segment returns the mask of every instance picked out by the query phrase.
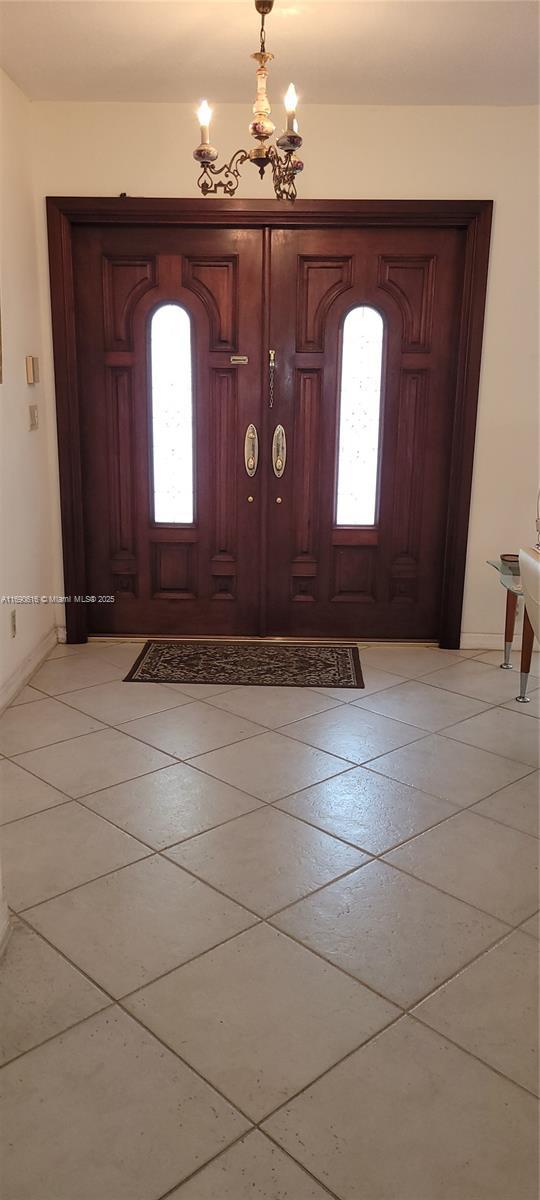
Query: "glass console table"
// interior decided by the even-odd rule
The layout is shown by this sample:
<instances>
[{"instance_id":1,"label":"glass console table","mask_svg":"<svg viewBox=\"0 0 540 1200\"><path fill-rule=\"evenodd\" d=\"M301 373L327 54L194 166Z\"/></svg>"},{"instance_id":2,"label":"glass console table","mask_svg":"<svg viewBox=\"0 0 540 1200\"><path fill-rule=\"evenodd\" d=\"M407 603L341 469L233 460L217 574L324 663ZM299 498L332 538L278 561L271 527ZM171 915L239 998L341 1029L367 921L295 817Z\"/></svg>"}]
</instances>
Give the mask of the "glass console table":
<instances>
[{"instance_id":1,"label":"glass console table","mask_svg":"<svg viewBox=\"0 0 540 1200\"><path fill-rule=\"evenodd\" d=\"M506 604L504 646L504 660L500 668L508 670L512 669L511 654L518 603L523 596L523 590L520 575L515 573L508 563L499 560L487 560L489 565L497 570L500 582L506 590ZM533 630L525 607L524 610L520 673L520 690L515 699L521 703L528 703L530 699L526 694L528 685L534 637Z\"/></svg>"}]
</instances>

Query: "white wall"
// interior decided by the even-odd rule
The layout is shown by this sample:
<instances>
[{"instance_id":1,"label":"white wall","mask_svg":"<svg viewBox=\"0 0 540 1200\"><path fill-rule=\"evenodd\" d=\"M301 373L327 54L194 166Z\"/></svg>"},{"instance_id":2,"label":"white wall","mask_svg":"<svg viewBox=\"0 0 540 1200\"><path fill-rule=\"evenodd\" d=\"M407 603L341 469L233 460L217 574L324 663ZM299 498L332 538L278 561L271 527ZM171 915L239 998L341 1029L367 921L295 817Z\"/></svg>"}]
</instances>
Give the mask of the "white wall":
<instances>
[{"instance_id":1,"label":"white wall","mask_svg":"<svg viewBox=\"0 0 540 1200\"><path fill-rule=\"evenodd\" d=\"M38 271L35 200L31 164L32 143L31 104L6 76L0 73L0 158L2 175L0 221L0 295L2 315L3 382L0 386L0 595L51 593L55 576L51 566L53 539L51 509L55 489L51 484L47 427L53 408L51 390L40 384L28 387L25 374L25 355L42 355L40 304L40 280ZM17 637L10 637L10 604L0 603L0 708L32 666L36 665L54 639L55 613L49 605L16 605ZM36 433L28 431L28 404L38 403L40 424Z\"/></svg>"},{"instance_id":2,"label":"white wall","mask_svg":"<svg viewBox=\"0 0 540 1200\"><path fill-rule=\"evenodd\" d=\"M463 622L463 641L468 647L500 643L504 597L485 559L532 542L538 481L538 434L537 430L538 328L538 165L537 110L529 108L440 107L311 107L300 113L306 168L300 180L300 194L306 198L493 198L495 208ZM48 305L44 201L45 194L181 196L196 196L195 165L190 155L198 132L191 106L170 104L75 104L43 102L33 104L34 179L39 235L41 297L45 313ZM219 108L211 136L224 154L246 144L250 105ZM249 164L239 194L245 197L272 195L270 180L261 183ZM57 541L55 590L62 591ZM50 342L44 346L50 372Z\"/></svg>"}]
</instances>

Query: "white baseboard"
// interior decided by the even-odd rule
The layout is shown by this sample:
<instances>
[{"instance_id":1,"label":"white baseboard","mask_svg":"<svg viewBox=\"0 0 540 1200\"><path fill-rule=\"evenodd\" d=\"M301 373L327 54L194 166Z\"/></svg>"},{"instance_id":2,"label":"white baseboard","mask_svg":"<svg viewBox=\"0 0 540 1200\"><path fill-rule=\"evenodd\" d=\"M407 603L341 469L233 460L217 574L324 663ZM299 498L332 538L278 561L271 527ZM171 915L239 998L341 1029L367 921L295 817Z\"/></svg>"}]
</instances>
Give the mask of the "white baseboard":
<instances>
[{"instance_id":1,"label":"white baseboard","mask_svg":"<svg viewBox=\"0 0 540 1200\"><path fill-rule=\"evenodd\" d=\"M468 634L462 633L460 641L460 648L464 650L500 650L503 654L504 633L501 629L501 632L496 634L481 633L476 633ZM513 650L521 650L521 635L516 634L513 643Z\"/></svg>"},{"instance_id":2,"label":"white baseboard","mask_svg":"<svg viewBox=\"0 0 540 1200\"><path fill-rule=\"evenodd\" d=\"M40 640L36 647L29 653L18 667L0 688L0 713L7 707L40 666L57 643L57 630L53 626Z\"/></svg>"},{"instance_id":3,"label":"white baseboard","mask_svg":"<svg viewBox=\"0 0 540 1200\"><path fill-rule=\"evenodd\" d=\"M461 635L460 648L466 650L492 650L502 648L503 636L502 632L497 634L483 633ZM117 635L118 640L134 642L145 642L151 635L143 635L125 634L127 635ZM67 642L66 626L58 626L57 631L57 637L58 643L63 644ZM514 649L521 649L521 636L516 634L513 644ZM96 642L102 640L107 642L111 640L109 636L101 638L93 636L88 641ZM371 639L369 644L377 644L377 639ZM437 645L436 640L433 645Z\"/></svg>"},{"instance_id":4,"label":"white baseboard","mask_svg":"<svg viewBox=\"0 0 540 1200\"><path fill-rule=\"evenodd\" d=\"M40 654L43 659L55 644L65 644L67 640L66 626L59 626L54 630L50 631L45 649L40 649L45 643L41 643L30 657L30 663L26 660L0 691L0 709L6 705L23 685L40 664ZM501 633L461 633L460 648L464 650L494 650L503 649L503 634L501 630ZM148 635L131 635L122 636L121 641L145 642ZM521 635L516 633L513 644L515 650L521 650ZM4 700L4 690L12 689L9 700ZM109 642L110 638L104 637L103 639L92 637L91 641L103 640ZM376 639L371 639L371 644L376 644ZM12 688L12 679L17 680Z\"/></svg>"}]
</instances>

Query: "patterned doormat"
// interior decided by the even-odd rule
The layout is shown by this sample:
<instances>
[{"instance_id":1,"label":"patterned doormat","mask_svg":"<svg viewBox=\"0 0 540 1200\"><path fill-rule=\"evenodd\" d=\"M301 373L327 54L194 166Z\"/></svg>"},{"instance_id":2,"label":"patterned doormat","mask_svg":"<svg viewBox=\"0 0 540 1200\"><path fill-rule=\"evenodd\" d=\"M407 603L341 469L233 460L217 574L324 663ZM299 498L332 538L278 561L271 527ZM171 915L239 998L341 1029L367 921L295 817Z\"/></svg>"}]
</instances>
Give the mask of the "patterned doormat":
<instances>
[{"instance_id":1,"label":"patterned doormat","mask_svg":"<svg viewBox=\"0 0 540 1200\"><path fill-rule=\"evenodd\" d=\"M269 686L364 688L357 645L323 644L306 644L217 641L192 642L150 640L146 644L124 681L137 682Z\"/></svg>"}]
</instances>

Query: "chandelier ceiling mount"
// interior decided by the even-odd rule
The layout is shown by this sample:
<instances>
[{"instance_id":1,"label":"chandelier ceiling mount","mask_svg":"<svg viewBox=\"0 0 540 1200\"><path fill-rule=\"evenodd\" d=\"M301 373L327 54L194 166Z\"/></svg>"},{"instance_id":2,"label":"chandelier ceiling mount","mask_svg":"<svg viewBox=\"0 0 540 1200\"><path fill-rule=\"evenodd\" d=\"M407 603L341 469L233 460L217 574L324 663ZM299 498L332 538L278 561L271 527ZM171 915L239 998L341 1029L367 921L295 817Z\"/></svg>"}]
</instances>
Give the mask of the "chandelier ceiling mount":
<instances>
[{"instance_id":1,"label":"chandelier ceiling mount","mask_svg":"<svg viewBox=\"0 0 540 1200\"><path fill-rule=\"evenodd\" d=\"M267 168L271 169L276 198L293 202L296 197L296 178L305 166L296 154L303 144L296 117L297 97L293 83L289 87L284 100L287 117L286 128L275 142L271 141L276 129L271 117L271 108L267 93L268 64L275 57L266 48L265 18L273 10L274 0L255 0L255 7L261 18L259 50L250 56L257 62L257 89L249 131L257 144L252 150L236 150L229 162L217 167L218 152L210 143L209 130L212 113L207 101L203 100L197 113L201 140L192 155L202 168L197 183L204 196L221 193L227 196L234 196L240 181L241 167L248 161L256 166L262 179Z\"/></svg>"}]
</instances>

